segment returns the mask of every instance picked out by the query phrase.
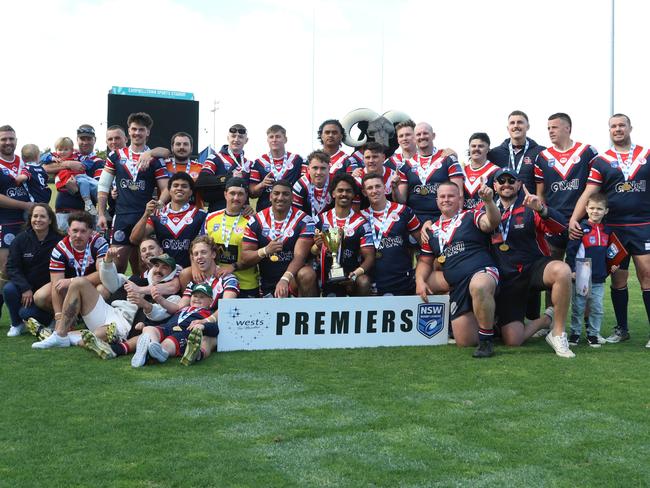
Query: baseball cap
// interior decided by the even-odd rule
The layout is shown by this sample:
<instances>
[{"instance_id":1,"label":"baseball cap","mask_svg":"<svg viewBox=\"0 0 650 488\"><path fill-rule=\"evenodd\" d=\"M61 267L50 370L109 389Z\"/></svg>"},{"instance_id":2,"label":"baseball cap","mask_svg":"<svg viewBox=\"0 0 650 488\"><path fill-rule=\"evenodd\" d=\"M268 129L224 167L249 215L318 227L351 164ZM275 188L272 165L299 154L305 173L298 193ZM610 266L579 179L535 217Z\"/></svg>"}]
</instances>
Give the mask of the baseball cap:
<instances>
[{"instance_id":1,"label":"baseball cap","mask_svg":"<svg viewBox=\"0 0 650 488\"><path fill-rule=\"evenodd\" d=\"M209 297L213 297L213 291L210 285L209 285L205 283L200 283L202 284L195 284L192 288L191 294L198 293L202 293Z\"/></svg>"},{"instance_id":2,"label":"baseball cap","mask_svg":"<svg viewBox=\"0 0 650 488\"><path fill-rule=\"evenodd\" d=\"M238 177L230 177L226 182L225 187L226 191L229 188L233 187L242 188L248 191L248 186L246 182L247 181L242 178Z\"/></svg>"},{"instance_id":3,"label":"baseball cap","mask_svg":"<svg viewBox=\"0 0 650 488\"><path fill-rule=\"evenodd\" d=\"M95 131L93 127L91 125L87 124L81 124L77 130L77 134L78 136L83 135L95 136Z\"/></svg>"},{"instance_id":4,"label":"baseball cap","mask_svg":"<svg viewBox=\"0 0 650 488\"><path fill-rule=\"evenodd\" d=\"M174 258L169 255L165 253L160 255L150 258L150 262L152 263L158 261L168 265L173 269L176 267L176 262Z\"/></svg>"},{"instance_id":5,"label":"baseball cap","mask_svg":"<svg viewBox=\"0 0 650 488\"><path fill-rule=\"evenodd\" d=\"M517 180L521 180L518 174L514 169L508 168L501 168L496 172L494 176L494 180L498 179L500 176L504 175L508 175L513 177Z\"/></svg>"}]
</instances>

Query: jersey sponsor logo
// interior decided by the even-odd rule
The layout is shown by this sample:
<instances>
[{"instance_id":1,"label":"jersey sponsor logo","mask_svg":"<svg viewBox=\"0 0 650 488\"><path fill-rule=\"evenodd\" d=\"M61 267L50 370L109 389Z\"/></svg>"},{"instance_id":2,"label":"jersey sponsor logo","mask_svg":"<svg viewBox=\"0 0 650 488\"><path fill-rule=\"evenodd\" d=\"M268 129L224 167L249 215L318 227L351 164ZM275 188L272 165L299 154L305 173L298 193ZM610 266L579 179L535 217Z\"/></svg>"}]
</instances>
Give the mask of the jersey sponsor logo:
<instances>
[{"instance_id":1,"label":"jersey sponsor logo","mask_svg":"<svg viewBox=\"0 0 650 488\"><path fill-rule=\"evenodd\" d=\"M134 191L144 191L146 188L146 182L142 180L134 181L131 179L121 178L119 184L120 188L124 189L128 189Z\"/></svg>"},{"instance_id":2,"label":"jersey sponsor logo","mask_svg":"<svg viewBox=\"0 0 650 488\"><path fill-rule=\"evenodd\" d=\"M445 306L444 304L434 304L424 303L418 305L417 316L417 329L421 334L430 339L442 331L444 326Z\"/></svg>"},{"instance_id":3,"label":"jersey sponsor logo","mask_svg":"<svg viewBox=\"0 0 650 488\"><path fill-rule=\"evenodd\" d=\"M432 195L436 193L439 186L439 183L433 183L435 184L419 185L415 185L412 191L416 194L424 196L428 195Z\"/></svg>"},{"instance_id":4,"label":"jersey sponsor logo","mask_svg":"<svg viewBox=\"0 0 650 488\"><path fill-rule=\"evenodd\" d=\"M176 251L181 250L189 250L190 244L190 239L177 240L179 239L164 239L162 242L163 249L167 249Z\"/></svg>"},{"instance_id":5,"label":"jersey sponsor logo","mask_svg":"<svg viewBox=\"0 0 650 488\"><path fill-rule=\"evenodd\" d=\"M17 187L15 188L9 188L6 193L7 196L11 198L23 197L28 195L27 191L22 187Z\"/></svg>"},{"instance_id":6,"label":"jersey sponsor logo","mask_svg":"<svg viewBox=\"0 0 650 488\"><path fill-rule=\"evenodd\" d=\"M381 241L378 249L388 249L398 247L400 248L403 247L404 243L402 236L384 236Z\"/></svg>"},{"instance_id":7,"label":"jersey sponsor logo","mask_svg":"<svg viewBox=\"0 0 650 488\"><path fill-rule=\"evenodd\" d=\"M551 192L566 191L570 191L579 190L580 181L577 177L573 179L564 181L554 182L550 185Z\"/></svg>"},{"instance_id":8,"label":"jersey sponsor logo","mask_svg":"<svg viewBox=\"0 0 650 488\"><path fill-rule=\"evenodd\" d=\"M634 192L646 192L646 180L640 180L638 181L627 181L619 183L615 186L615 190L617 193Z\"/></svg>"}]
</instances>

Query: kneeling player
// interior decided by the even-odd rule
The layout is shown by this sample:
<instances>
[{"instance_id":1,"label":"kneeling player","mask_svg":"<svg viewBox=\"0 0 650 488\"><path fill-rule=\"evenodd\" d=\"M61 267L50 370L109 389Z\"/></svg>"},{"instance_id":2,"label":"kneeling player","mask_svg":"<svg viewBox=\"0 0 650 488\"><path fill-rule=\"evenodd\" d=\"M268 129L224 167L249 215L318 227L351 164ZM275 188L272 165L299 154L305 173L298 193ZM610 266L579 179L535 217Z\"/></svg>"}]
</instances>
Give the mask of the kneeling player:
<instances>
[{"instance_id":1,"label":"kneeling player","mask_svg":"<svg viewBox=\"0 0 650 488\"><path fill-rule=\"evenodd\" d=\"M478 193L484 204L484 210L461 211L461 192L454 182L444 182L438 187L437 204L442 214L429 231L429 242L422 245L422 253L419 258L416 270L416 292L426 301L439 282L438 271L433 271L433 257L438 255L437 260L442 266L442 273L446 282L450 284L451 317L454 336L457 346L468 346L480 343L472 357L480 358L493 356L493 328L495 304L494 295L498 284L499 274L489 250L489 234L498 226L500 219L499 211L493 200L493 191L483 183Z\"/></svg>"}]
</instances>

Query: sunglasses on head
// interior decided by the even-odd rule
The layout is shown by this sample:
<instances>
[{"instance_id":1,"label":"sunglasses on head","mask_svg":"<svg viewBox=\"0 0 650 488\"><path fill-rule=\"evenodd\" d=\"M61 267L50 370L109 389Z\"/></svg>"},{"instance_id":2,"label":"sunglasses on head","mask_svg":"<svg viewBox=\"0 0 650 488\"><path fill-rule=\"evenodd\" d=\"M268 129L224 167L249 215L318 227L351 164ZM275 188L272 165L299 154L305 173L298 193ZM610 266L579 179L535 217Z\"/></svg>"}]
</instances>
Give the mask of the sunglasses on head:
<instances>
[{"instance_id":1,"label":"sunglasses on head","mask_svg":"<svg viewBox=\"0 0 650 488\"><path fill-rule=\"evenodd\" d=\"M232 127L228 130L231 134L235 134L246 135L247 131L246 129Z\"/></svg>"},{"instance_id":2,"label":"sunglasses on head","mask_svg":"<svg viewBox=\"0 0 650 488\"><path fill-rule=\"evenodd\" d=\"M513 185L516 183L516 179L510 176L503 176L496 179L499 184L508 184Z\"/></svg>"}]
</instances>

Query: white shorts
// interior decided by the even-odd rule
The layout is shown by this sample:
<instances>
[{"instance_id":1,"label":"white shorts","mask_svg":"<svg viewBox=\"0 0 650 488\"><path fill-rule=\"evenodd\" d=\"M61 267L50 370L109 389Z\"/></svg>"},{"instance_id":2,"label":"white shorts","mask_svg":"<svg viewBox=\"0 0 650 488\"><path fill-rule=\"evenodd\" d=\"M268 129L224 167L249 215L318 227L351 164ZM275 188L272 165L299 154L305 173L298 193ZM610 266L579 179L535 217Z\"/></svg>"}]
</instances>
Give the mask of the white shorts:
<instances>
[{"instance_id":1,"label":"white shorts","mask_svg":"<svg viewBox=\"0 0 650 488\"><path fill-rule=\"evenodd\" d=\"M131 328L131 324L113 307L105 302L100 295L94 308L89 314L88 314L81 317L89 330L94 331L100 327L112 323L116 323L118 338L124 341L127 337Z\"/></svg>"}]
</instances>

